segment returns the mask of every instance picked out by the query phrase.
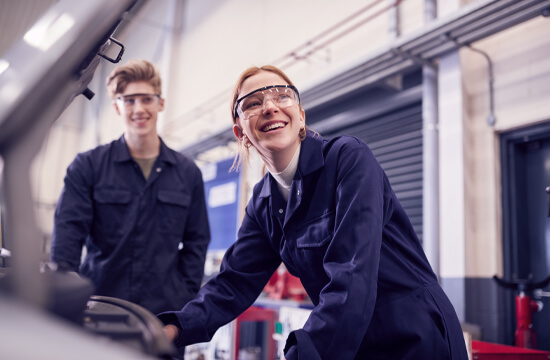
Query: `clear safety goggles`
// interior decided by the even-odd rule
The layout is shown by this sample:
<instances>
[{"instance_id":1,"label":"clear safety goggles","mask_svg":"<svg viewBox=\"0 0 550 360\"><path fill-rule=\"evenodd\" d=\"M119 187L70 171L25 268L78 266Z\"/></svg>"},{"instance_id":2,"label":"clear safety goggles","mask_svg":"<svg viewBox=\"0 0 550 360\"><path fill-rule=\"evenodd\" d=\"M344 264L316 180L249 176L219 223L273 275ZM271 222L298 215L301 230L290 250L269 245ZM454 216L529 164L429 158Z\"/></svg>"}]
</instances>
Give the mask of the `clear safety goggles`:
<instances>
[{"instance_id":1,"label":"clear safety goggles","mask_svg":"<svg viewBox=\"0 0 550 360\"><path fill-rule=\"evenodd\" d=\"M299 92L293 85L273 85L271 86L263 87L253 91L243 96L237 100L234 111L236 116L243 120L248 120L253 117L258 116L264 111L266 102L269 100L276 106L281 109L300 104Z\"/></svg>"},{"instance_id":2,"label":"clear safety goggles","mask_svg":"<svg viewBox=\"0 0 550 360\"><path fill-rule=\"evenodd\" d=\"M140 103L144 107L150 106L158 104L160 98L160 94L130 94L126 95L121 95L116 98L116 101L123 105L126 109L133 109L136 103Z\"/></svg>"}]
</instances>

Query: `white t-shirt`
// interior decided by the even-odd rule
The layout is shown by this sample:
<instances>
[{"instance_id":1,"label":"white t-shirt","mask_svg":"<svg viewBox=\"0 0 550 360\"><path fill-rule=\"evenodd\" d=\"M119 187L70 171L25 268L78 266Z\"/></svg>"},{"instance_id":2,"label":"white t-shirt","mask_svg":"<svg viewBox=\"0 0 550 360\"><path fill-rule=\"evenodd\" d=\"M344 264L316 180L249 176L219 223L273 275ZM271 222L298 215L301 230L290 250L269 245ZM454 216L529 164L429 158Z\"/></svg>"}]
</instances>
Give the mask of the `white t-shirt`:
<instances>
[{"instance_id":1,"label":"white t-shirt","mask_svg":"<svg viewBox=\"0 0 550 360\"><path fill-rule=\"evenodd\" d=\"M287 166L282 172L277 173L269 172L274 178L277 182L278 188L286 202L288 201L291 185L293 179L297 168L301 146L301 144L297 149L290 162Z\"/></svg>"}]
</instances>

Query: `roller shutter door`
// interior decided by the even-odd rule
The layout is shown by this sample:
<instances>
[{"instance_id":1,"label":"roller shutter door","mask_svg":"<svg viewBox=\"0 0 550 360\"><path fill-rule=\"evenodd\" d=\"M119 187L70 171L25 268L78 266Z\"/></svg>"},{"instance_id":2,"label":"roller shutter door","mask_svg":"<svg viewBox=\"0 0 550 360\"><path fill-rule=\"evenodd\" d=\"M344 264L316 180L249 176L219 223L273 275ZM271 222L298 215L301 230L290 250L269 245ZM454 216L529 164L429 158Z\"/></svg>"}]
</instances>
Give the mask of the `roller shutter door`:
<instances>
[{"instance_id":1,"label":"roller shutter door","mask_svg":"<svg viewBox=\"0 0 550 360\"><path fill-rule=\"evenodd\" d=\"M407 213L417 234L422 242L422 218L423 214L422 201L423 166L422 159L423 142L422 131L422 105L419 101L371 118L367 118L346 127L337 128L320 132L325 137L332 137L343 134L354 135L367 143L386 173L395 192L397 197Z\"/></svg>"}]
</instances>

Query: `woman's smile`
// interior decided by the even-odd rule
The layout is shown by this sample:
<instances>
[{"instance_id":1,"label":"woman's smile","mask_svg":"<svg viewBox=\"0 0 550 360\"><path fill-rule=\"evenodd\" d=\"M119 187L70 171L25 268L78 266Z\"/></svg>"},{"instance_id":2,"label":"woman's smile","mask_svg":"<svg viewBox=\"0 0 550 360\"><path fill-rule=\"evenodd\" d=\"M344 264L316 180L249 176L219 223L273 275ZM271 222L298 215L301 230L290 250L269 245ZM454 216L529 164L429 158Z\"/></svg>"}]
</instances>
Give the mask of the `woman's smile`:
<instances>
[{"instance_id":1,"label":"woman's smile","mask_svg":"<svg viewBox=\"0 0 550 360\"><path fill-rule=\"evenodd\" d=\"M261 129L262 132L268 132L286 127L287 123L282 121L277 121L275 122L271 122L263 126Z\"/></svg>"}]
</instances>

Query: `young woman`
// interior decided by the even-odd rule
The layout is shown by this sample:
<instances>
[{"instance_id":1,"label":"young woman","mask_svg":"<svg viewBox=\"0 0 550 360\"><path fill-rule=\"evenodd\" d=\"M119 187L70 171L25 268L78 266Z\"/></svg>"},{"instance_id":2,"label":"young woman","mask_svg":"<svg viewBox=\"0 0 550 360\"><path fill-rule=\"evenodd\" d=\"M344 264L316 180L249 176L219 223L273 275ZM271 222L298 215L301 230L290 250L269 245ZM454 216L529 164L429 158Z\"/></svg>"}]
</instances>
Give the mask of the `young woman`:
<instances>
[{"instance_id":1,"label":"young woman","mask_svg":"<svg viewBox=\"0 0 550 360\"><path fill-rule=\"evenodd\" d=\"M285 345L285 359L468 359L460 325L452 305L440 287L408 218L396 197L384 172L365 143L349 135L326 140L306 128L304 111L301 106L298 91L283 72L272 66L246 69L235 86L232 105L234 132L240 146L237 168L253 147L264 161L268 172L255 187L235 243L226 253L219 275L203 286L196 298L179 311L159 315L166 325L164 332L179 345L208 341L217 329L235 318L255 301L272 274L282 261L292 275L299 277L315 306L303 328L291 333Z\"/></svg>"}]
</instances>

